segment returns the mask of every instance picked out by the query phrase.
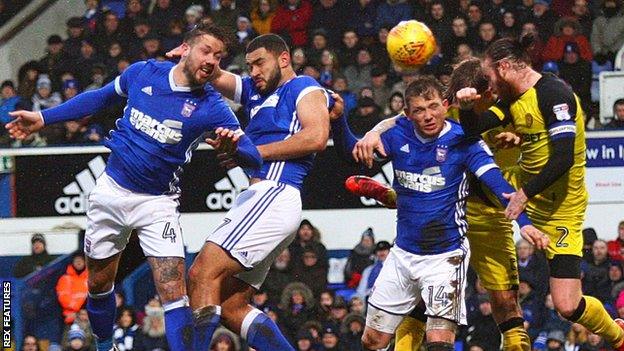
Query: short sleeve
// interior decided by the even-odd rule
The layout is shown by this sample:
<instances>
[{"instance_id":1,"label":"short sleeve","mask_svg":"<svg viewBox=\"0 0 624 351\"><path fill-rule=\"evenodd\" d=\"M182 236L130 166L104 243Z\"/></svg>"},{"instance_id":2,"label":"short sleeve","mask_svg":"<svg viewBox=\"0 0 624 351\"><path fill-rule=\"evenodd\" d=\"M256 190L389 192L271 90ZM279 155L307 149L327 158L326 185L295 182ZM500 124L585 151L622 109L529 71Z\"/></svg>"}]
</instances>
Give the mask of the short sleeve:
<instances>
[{"instance_id":1,"label":"short sleeve","mask_svg":"<svg viewBox=\"0 0 624 351\"><path fill-rule=\"evenodd\" d=\"M253 81L251 77L242 77L236 74L236 87L234 97L234 102L244 105L246 105L250 98L253 93Z\"/></svg>"},{"instance_id":2,"label":"short sleeve","mask_svg":"<svg viewBox=\"0 0 624 351\"><path fill-rule=\"evenodd\" d=\"M221 127L227 128L231 130L237 130L241 128L239 122L234 113L229 106L223 99L219 94L214 93L211 98L210 104L210 108L205 110L208 115L207 118L208 124L206 128L208 130L212 130Z\"/></svg>"},{"instance_id":3,"label":"short sleeve","mask_svg":"<svg viewBox=\"0 0 624 351\"><path fill-rule=\"evenodd\" d=\"M325 94L327 101L327 107L329 107L330 103L328 92L314 79L308 76L302 75L294 78L293 85L291 92L291 96L295 96L295 108L304 96L314 91L320 90Z\"/></svg>"},{"instance_id":4,"label":"short sleeve","mask_svg":"<svg viewBox=\"0 0 624 351\"><path fill-rule=\"evenodd\" d=\"M392 146L393 144L393 130L397 127L393 127L381 134L380 137L385 151L389 159L392 159L394 154Z\"/></svg>"},{"instance_id":5,"label":"short sleeve","mask_svg":"<svg viewBox=\"0 0 624 351\"><path fill-rule=\"evenodd\" d=\"M491 169L498 168L493 159L493 154L485 142L479 138L469 138L465 143L466 156L465 161L469 170L478 177L481 176Z\"/></svg>"},{"instance_id":6,"label":"short sleeve","mask_svg":"<svg viewBox=\"0 0 624 351\"><path fill-rule=\"evenodd\" d=\"M140 61L131 65L120 75L115 78L114 82L115 90L117 94L123 97L127 97L130 85L133 80L138 76L141 71L145 66L147 62L145 61Z\"/></svg>"},{"instance_id":7,"label":"short sleeve","mask_svg":"<svg viewBox=\"0 0 624 351\"><path fill-rule=\"evenodd\" d=\"M536 87L536 93L540 111L544 119L545 126L548 131L550 140L554 140L569 137L574 137L576 134L576 123L577 107L576 98L570 87L565 83L557 78L545 76L543 82Z\"/></svg>"}]
</instances>

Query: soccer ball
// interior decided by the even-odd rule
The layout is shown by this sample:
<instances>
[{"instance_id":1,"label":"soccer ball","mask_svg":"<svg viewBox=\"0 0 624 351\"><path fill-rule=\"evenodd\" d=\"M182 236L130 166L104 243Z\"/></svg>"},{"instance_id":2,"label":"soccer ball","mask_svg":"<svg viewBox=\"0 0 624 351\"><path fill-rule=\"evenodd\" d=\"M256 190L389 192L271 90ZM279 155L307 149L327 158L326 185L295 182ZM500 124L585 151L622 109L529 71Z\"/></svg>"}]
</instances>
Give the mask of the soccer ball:
<instances>
[{"instance_id":1,"label":"soccer ball","mask_svg":"<svg viewBox=\"0 0 624 351\"><path fill-rule=\"evenodd\" d=\"M391 29L387 38L387 50L393 63L401 69L410 70L416 69L426 64L430 59L436 50L436 40L431 30L424 24L415 20L410 20L401 22Z\"/></svg>"}]
</instances>

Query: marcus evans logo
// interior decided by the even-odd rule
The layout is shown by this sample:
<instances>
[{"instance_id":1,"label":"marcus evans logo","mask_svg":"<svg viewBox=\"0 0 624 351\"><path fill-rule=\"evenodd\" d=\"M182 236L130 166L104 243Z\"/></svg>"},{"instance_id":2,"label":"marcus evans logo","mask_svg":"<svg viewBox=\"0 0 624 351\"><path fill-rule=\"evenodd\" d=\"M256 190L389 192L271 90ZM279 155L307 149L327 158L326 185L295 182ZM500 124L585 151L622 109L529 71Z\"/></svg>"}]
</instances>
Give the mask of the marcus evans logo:
<instances>
[{"instance_id":1,"label":"marcus evans logo","mask_svg":"<svg viewBox=\"0 0 624 351\"><path fill-rule=\"evenodd\" d=\"M75 176L75 180L63 188L63 194L67 196L62 196L56 199L55 204L55 209L58 214L82 214L86 212L87 208L87 199L89 194L96 185L96 179L105 171L105 160L100 156L97 157L88 162L88 168L80 172Z\"/></svg>"},{"instance_id":2,"label":"marcus evans logo","mask_svg":"<svg viewBox=\"0 0 624 351\"><path fill-rule=\"evenodd\" d=\"M181 131L183 124L182 122L173 120L164 120L162 123L148 115L134 108L131 108L130 115L130 122L136 129L141 131L158 141L162 143L172 144L176 144L180 142L182 138L182 134Z\"/></svg>"},{"instance_id":3,"label":"marcus evans logo","mask_svg":"<svg viewBox=\"0 0 624 351\"><path fill-rule=\"evenodd\" d=\"M238 167L228 171L226 176L220 180L214 185L217 192L209 193L206 199L206 204L209 209L214 210L229 210L233 205L238 194L249 186L249 179L242 169L242 168Z\"/></svg>"},{"instance_id":4,"label":"marcus evans logo","mask_svg":"<svg viewBox=\"0 0 624 351\"><path fill-rule=\"evenodd\" d=\"M441 189L445 186L445 178L440 175L441 171L439 167L436 166L424 169L422 174L399 170L395 170L395 174L400 185L406 188L417 191L427 193Z\"/></svg>"}]
</instances>

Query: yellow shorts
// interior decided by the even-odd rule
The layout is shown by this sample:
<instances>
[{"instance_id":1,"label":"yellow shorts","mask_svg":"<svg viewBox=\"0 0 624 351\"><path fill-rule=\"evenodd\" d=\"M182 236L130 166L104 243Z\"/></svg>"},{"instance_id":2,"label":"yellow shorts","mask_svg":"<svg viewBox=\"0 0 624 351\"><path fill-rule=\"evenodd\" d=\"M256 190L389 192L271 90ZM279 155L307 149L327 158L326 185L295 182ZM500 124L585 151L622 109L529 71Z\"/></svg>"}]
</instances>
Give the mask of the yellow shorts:
<instances>
[{"instance_id":1,"label":"yellow shorts","mask_svg":"<svg viewBox=\"0 0 624 351\"><path fill-rule=\"evenodd\" d=\"M573 196L569 195L568 186L565 182L558 181L540 193L530 199L526 208L526 212L536 228L549 235L550 243L545 252L547 258L551 259L556 255L571 255L582 256L583 241L582 230L587 204L587 195L582 184L578 195ZM518 166L513 166L502 171L504 176L516 190L523 186L533 175L527 173Z\"/></svg>"},{"instance_id":2,"label":"yellow shorts","mask_svg":"<svg viewBox=\"0 0 624 351\"><path fill-rule=\"evenodd\" d=\"M515 246L513 235L512 224L504 216L502 209L490 207L477 198L470 197L467 204L468 231L467 235L471 248L471 255L470 264L479 277L484 288L496 291L516 290L519 283Z\"/></svg>"}]
</instances>

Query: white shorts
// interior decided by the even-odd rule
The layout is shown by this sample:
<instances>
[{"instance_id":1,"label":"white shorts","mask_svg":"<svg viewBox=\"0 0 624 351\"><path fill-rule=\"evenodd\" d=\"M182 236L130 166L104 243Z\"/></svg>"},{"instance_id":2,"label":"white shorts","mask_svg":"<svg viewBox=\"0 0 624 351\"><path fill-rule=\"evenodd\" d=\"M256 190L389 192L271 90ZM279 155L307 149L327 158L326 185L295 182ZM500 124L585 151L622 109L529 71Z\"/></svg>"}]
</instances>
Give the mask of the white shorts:
<instances>
[{"instance_id":1,"label":"white shorts","mask_svg":"<svg viewBox=\"0 0 624 351\"><path fill-rule=\"evenodd\" d=\"M426 315L430 317L439 317L466 325L466 310L464 298L466 274L470 256L468 242L465 238L461 248L437 255L418 255L410 253L396 246L392 248L384 264L374 285L368 302L373 308L368 310L366 325L371 328L386 333L393 334L405 315L409 314L423 299L426 306Z\"/></svg>"},{"instance_id":2,"label":"white shorts","mask_svg":"<svg viewBox=\"0 0 624 351\"><path fill-rule=\"evenodd\" d=\"M105 173L98 178L94 188L88 198L87 224L84 249L87 256L94 259L105 259L123 251L127 244L132 230L136 228L141 247L145 255L151 257L185 257L184 244L179 220L178 201L178 195L160 195L138 194L122 187Z\"/></svg>"},{"instance_id":3,"label":"white shorts","mask_svg":"<svg viewBox=\"0 0 624 351\"><path fill-rule=\"evenodd\" d=\"M301 220L302 203L299 190L289 185L269 180L264 180L250 186L247 190L240 193L221 224L206 240L215 243L226 251L247 270L235 276L258 290L261 286L275 258L292 242Z\"/></svg>"}]
</instances>

